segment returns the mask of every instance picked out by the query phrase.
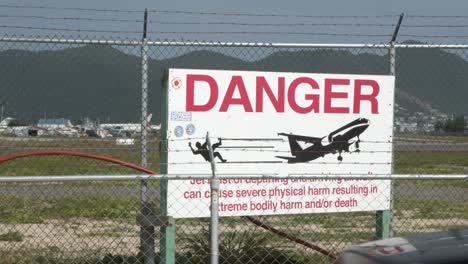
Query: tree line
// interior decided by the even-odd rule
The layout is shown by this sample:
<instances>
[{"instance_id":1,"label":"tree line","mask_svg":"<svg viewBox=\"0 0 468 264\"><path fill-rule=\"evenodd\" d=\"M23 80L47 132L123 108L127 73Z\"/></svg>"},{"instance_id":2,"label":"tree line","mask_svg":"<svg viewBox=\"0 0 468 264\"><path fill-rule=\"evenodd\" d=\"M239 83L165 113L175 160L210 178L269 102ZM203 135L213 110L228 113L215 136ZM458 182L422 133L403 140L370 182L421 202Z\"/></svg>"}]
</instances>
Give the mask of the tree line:
<instances>
[{"instance_id":1,"label":"tree line","mask_svg":"<svg viewBox=\"0 0 468 264\"><path fill-rule=\"evenodd\" d=\"M458 134L460 133L464 133L465 129L467 125L467 121L464 115L455 115L457 116L452 116L452 117L445 120L437 120L434 126L434 128L435 132L442 133L442 132L449 133L454 133Z\"/></svg>"}]
</instances>

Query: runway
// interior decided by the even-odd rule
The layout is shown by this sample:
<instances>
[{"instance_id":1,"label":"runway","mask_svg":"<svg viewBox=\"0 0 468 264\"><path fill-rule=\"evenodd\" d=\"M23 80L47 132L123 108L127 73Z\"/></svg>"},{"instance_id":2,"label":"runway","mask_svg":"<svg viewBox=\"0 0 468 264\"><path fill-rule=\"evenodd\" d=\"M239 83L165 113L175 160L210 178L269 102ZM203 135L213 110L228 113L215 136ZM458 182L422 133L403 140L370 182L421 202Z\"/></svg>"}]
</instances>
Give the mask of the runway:
<instances>
[{"instance_id":1,"label":"runway","mask_svg":"<svg viewBox=\"0 0 468 264\"><path fill-rule=\"evenodd\" d=\"M468 142L463 142L451 140L434 140L421 138L417 139L418 138L412 139L399 139L397 138L394 145L394 151L399 152L468 152Z\"/></svg>"}]
</instances>

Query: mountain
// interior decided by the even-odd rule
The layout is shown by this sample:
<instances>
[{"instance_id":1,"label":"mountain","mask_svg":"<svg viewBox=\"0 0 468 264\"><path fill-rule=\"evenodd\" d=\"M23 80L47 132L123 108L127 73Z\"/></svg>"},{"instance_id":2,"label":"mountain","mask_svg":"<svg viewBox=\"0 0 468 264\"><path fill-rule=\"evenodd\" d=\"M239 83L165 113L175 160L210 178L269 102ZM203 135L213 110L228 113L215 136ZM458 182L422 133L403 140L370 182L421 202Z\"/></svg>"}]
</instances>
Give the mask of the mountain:
<instances>
[{"instance_id":1,"label":"mountain","mask_svg":"<svg viewBox=\"0 0 468 264\"><path fill-rule=\"evenodd\" d=\"M84 117L97 118L102 122L136 122L140 121L141 69L141 61L138 47L113 47L101 45L90 45L73 48L66 48L54 46L55 50L33 50L34 46L26 50L4 49L0 53L0 105L4 105L5 114L34 122L43 117L67 117L76 121ZM387 74L389 70L389 58L386 50L369 50L366 54L358 50L336 49L284 49L258 48L215 48L211 51L199 49L173 57L157 60L150 55L159 54L163 56L189 50L178 47L159 47L150 49L150 54L148 74L149 78L149 113L155 113L154 120L159 123L159 116L162 74L165 68L189 68L300 72L366 74ZM456 53L438 49L412 49L397 49L396 66L397 81L396 100L398 105L403 107L409 112L420 111L428 113L439 112L468 114L465 101L468 96L468 62ZM234 57L226 55L227 51L240 56Z\"/></svg>"},{"instance_id":2,"label":"mountain","mask_svg":"<svg viewBox=\"0 0 468 264\"><path fill-rule=\"evenodd\" d=\"M87 116L104 120L109 117L116 120L139 120L140 98L140 61L137 57L128 55L110 47L96 46L83 47L50 51L38 51L8 50L0 53L0 84L1 104L5 105L5 109L9 115L33 121L41 117L69 117L75 120Z\"/></svg>"},{"instance_id":3,"label":"mountain","mask_svg":"<svg viewBox=\"0 0 468 264\"><path fill-rule=\"evenodd\" d=\"M401 105L406 105L409 109L426 112L430 110L437 110L449 114L468 114L468 109L465 102L468 97L468 62L456 53L464 55L462 50L455 50L447 51L439 49L399 49L396 58L397 63L396 80L397 94L396 101Z\"/></svg>"}]
</instances>

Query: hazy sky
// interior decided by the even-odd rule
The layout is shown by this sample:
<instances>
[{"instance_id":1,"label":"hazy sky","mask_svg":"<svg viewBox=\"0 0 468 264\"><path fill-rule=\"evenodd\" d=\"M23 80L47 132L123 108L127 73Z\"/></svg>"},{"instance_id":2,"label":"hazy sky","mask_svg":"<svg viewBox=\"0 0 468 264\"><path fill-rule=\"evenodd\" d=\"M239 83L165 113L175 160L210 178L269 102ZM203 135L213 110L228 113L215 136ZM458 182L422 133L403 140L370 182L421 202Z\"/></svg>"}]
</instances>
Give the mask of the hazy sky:
<instances>
[{"instance_id":1,"label":"hazy sky","mask_svg":"<svg viewBox=\"0 0 468 264\"><path fill-rule=\"evenodd\" d=\"M336 0L318 1L237 0L233 1L195 0L190 1L174 0L169 1L151 0L134 1L126 0L45 0L41 1L27 0L11 1L0 0L0 24L4 35L50 36L55 35L68 37L77 36L116 38L140 38L142 12L104 12L88 10L71 10L65 8L75 8L125 10L143 10L147 8L153 11L149 15L150 22L149 29L151 39L157 39L268 42L302 42L363 43L367 42L384 43L389 41L399 14L405 12L405 17L398 41L413 39L433 43L468 43L468 1L458 0L439 1L435 0L396 0L388 1L368 0L340 1ZM12 6L58 7L58 9L10 7ZM107 20L111 21L76 20L71 18L85 18ZM461 17L418 17L425 16L463 16ZM194 14L171 12L173 11L188 11ZM335 17L337 16L357 16L355 17ZM383 16L381 17L361 17L363 16ZM99 32L101 31L121 31L119 32ZM78 31L78 29L91 31ZM459 36L451 38L446 36ZM57 18L69 18L63 20ZM278 16L267 16L271 14Z\"/></svg>"}]
</instances>

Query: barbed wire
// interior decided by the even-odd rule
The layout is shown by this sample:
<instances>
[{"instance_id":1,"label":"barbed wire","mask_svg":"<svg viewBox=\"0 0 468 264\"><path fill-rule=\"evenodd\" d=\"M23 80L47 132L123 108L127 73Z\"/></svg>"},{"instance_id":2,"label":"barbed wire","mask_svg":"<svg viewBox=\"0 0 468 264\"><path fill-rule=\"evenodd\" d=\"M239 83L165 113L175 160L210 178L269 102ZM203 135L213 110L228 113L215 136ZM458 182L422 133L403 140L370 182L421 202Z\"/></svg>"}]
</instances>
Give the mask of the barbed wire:
<instances>
[{"instance_id":1,"label":"barbed wire","mask_svg":"<svg viewBox=\"0 0 468 264\"><path fill-rule=\"evenodd\" d=\"M414 24L403 24L402 27L409 28L464 28L468 27L468 25L447 25L429 24L422 24L418 25Z\"/></svg>"},{"instance_id":2,"label":"barbed wire","mask_svg":"<svg viewBox=\"0 0 468 264\"><path fill-rule=\"evenodd\" d=\"M394 163L390 162L356 162L336 161L332 162L328 161L308 161L310 162L293 163L296 164L321 165L352 165L367 166L386 165L390 165ZM217 164L223 164L227 165L232 164L291 164L284 160L253 160L249 161L243 160L229 160L225 162L216 161ZM184 166L201 165L205 165L210 166L211 163L207 161L186 161L184 162L161 162L156 164L161 165L180 165ZM66 167L73 168L82 168L82 165L74 164L68 164L63 166L65 169ZM61 160L65 158L57 156L55 157L49 157L46 159L53 160ZM106 164L105 167L119 167L119 164ZM86 163L95 163L96 165L100 163L100 161L89 161ZM42 166L39 164L35 164L39 167ZM320 172L321 175L325 173ZM16 166L15 164L11 166Z\"/></svg>"},{"instance_id":3,"label":"barbed wire","mask_svg":"<svg viewBox=\"0 0 468 264\"><path fill-rule=\"evenodd\" d=\"M103 12L124 13L141 13L145 10L135 10L113 9L102 9L90 8L68 7L59 7L49 6L27 5L22 5L4 4L0 4L0 8L24 9L33 9L54 10L65 10L72 11Z\"/></svg>"},{"instance_id":4,"label":"barbed wire","mask_svg":"<svg viewBox=\"0 0 468 264\"><path fill-rule=\"evenodd\" d=\"M315 15L293 14L265 14L243 13L236 13L214 12L187 11L175 10L147 10L151 13L172 14L177 14L200 15L225 16L234 16L241 17L239 16L254 17L271 17L275 18L279 17L292 18L290 17L299 18L329 18L333 19L338 18L349 18L358 19L381 18L396 18L400 15L394 15L390 14L384 15Z\"/></svg>"},{"instance_id":5,"label":"barbed wire","mask_svg":"<svg viewBox=\"0 0 468 264\"><path fill-rule=\"evenodd\" d=\"M150 24L169 25L208 25L231 26L256 27L367 27L371 28L378 27L395 27L395 23L314 23L308 22L286 23L244 22L208 21L204 22L196 21L177 21L155 20L149 22ZM149 10L150 13L165 14L180 14L204 16L245 17L300 18L343 19L372 19L395 18L400 16L396 14L376 15L318 15L296 14L267 14L224 12L211 12L179 10ZM269 31L165 31L150 31L151 34L182 35L300 35L305 35L339 37L390 37L392 33L385 34L338 32ZM24 14L0 14L0 18L18 18L47 20L70 21L106 22L117 23L144 23L142 19L107 18L70 16L22 15ZM38 5L28 5L0 4L0 8L21 9L31 9L69 11L103 12L120 13L143 13L143 10L108 9L102 8L59 7ZM0 28L51 31L74 32L108 33L119 34L140 34L142 31L132 30L123 30L79 28L48 27L11 25L0 25ZM403 24L402 27L407 28L468 28L468 24L457 25L455 24ZM468 15L406 15L405 19L451 18L460 19L467 19ZM420 38L468 38L468 35L456 35L400 34L401 37Z\"/></svg>"},{"instance_id":6,"label":"barbed wire","mask_svg":"<svg viewBox=\"0 0 468 264\"><path fill-rule=\"evenodd\" d=\"M147 10L151 13L170 14L206 15L217 16L237 16L260 17L286 17L309 18L349 18L358 19L381 18L399 18L399 14L370 15L316 15L294 14L267 14L245 13L214 12L193 11L179 10ZM0 8L25 9L32 9L55 10L83 11L100 12L128 13L141 13L145 11L143 10L117 9L93 8L67 7L46 6L36 5L27 5L5 4L0 4Z\"/></svg>"},{"instance_id":7,"label":"barbed wire","mask_svg":"<svg viewBox=\"0 0 468 264\"><path fill-rule=\"evenodd\" d=\"M430 18L454 18L458 19L460 18L464 19L468 19L468 15L425 15L411 14L407 14L406 16L405 14L405 19L414 19L425 18L423 19Z\"/></svg>"},{"instance_id":8,"label":"barbed wire","mask_svg":"<svg viewBox=\"0 0 468 264\"><path fill-rule=\"evenodd\" d=\"M457 24L453 23L437 24L430 23L424 24L409 24L403 23L402 26L404 28L423 29L436 28L449 28L453 29L458 28L462 29L463 28L468 28L468 24ZM405 15L405 19L416 21L422 21L430 19L468 19L468 16L464 15L419 15L415 14L413 15ZM418 38L468 38L468 35L446 35L424 34L419 34L415 33L411 34L405 33L407 34L400 34L399 37Z\"/></svg>"},{"instance_id":9,"label":"barbed wire","mask_svg":"<svg viewBox=\"0 0 468 264\"><path fill-rule=\"evenodd\" d=\"M468 144L468 142L446 139L442 140L438 139L419 139L405 138L407 139L383 140L359 140L360 143L389 144L416 144L420 145L440 143L451 145L462 144ZM107 139L91 138L65 138L50 139L50 142L88 142L92 143L95 142L101 142L114 143L116 138ZM224 141L262 141L266 142L271 141L280 142L284 143L289 141L287 139L277 138L233 138L211 137L212 140L216 140L220 138ZM207 137L193 137L191 138L173 138L167 139L151 138L147 141L153 143L164 142L181 142L198 141L200 140L205 141ZM323 141L319 141L323 144L326 143L328 144L332 143L354 143L358 140L344 141L335 140L331 142L327 140ZM122 147L111 147L105 146L104 148L128 150L135 147L130 146ZM93 149L93 147L83 147L83 149ZM267 146L256 146L259 148L264 148ZM226 148L234 148L231 146L226 146ZM102 149L99 146L94 149ZM7 145L2 148L9 148ZM253 148L250 146L245 146L249 148ZM19 137L17 141L21 141ZM27 140L31 140L29 137ZM239 148L237 145L235 148Z\"/></svg>"},{"instance_id":10,"label":"barbed wire","mask_svg":"<svg viewBox=\"0 0 468 264\"><path fill-rule=\"evenodd\" d=\"M287 139L277 138L233 138L215 137L211 137L211 139L220 139L224 141L231 141L229 140L238 141L271 141L288 142L288 140ZM203 137L193 137L195 138L165 139L160 139L159 141L165 142L178 141L185 141L200 140L204 140L207 138ZM381 143L390 144L395 142L396 141L388 140L373 141L371 140L360 140L361 143ZM339 143L346 143L350 141L334 141L332 142ZM433 141L429 141L427 142L433 143Z\"/></svg>"},{"instance_id":11,"label":"barbed wire","mask_svg":"<svg viewBox=\"0 0 468 264\"><path fill-rule=\"evenodd\" d=\"M337 33L315 32L301 32L279 31L272 32L266 31L150 31L147 33L154 34L161 34L184 35L188 34L205 35L247 35L251 34L260 35L301 35L332 36L337 37L341 36L352 37L388 37L392 34L370 34L348 33ZM90 29L68 28L44 27L25 26L5 25L0 25L0 28L13 29L20 29L48 31L78 32L106 33L125 34L141 34L141 31L123 30L100 30Z\"/></svg>"},{"instance_id":12,"label":"barbed wire","mask_svg":"<svg viewBox=\"0 0 468 264\"><path fill-rule=\"evenodd\" d=\"M5 151L22 151L45 150L54 150L61 149L65 150L86 151L115 152L137 152L142 150L136 147L131 148L103 147L69 147L65 148L49 147L6 147L0 147L0 150ZM237 148L233 149L220 146L217 150L224 152L248 152L271 153L291 153L291 150L258 149L252 148ZM373 154L380 153L392 153L392 150L361 150L357 151L351 151L347 152L343 151L343 153L369 153ZM189 149L172 149L170 150L156 150L152 152L165 153L189 153L193 151ZM314 153L335 154L339 152L334 153L330 151L326 150L305 150L296 150L295 153ZM417 152L425 150L423 149L418 150L417 146L416 147L410 151Z\"/></svg>"},{"instance_id":13,"label":"barbed wire","mask_svg":"<svg viewBox=\"0 0 468 264\"><path fill-rule=\"evenodd\" d=\"M132 152L141 151L141 148L133 146L134 147L112 147L104 146L102 147L70 147L62 148L61 149L65 150L86 151L96 151L107 152L105 151L114 152L120 152L124 151L127 152ZM60 149L60 148L54 147L45 147L41 146L33 147L27 147L5 146L0 146L0 150L5 151L23 151L44 150L55 150Z\"/></svg>"},{"instance_id":14,"label":"barbed wire","mask_svg":"<svg viewBox=\"0 0 468 264\"><path fill-rule=\"evenodd\" d=\"M0 18L26 18L30 19L51 20L60 20L81 21L86 21L107 22L122 22L141 23L145 22L143 20L131 19L122 19L102 18L80 17L53 17L49 16L31 15L18 15L0 14Z\"/></svg>"},{"instance_id":15,"label":"barbed wire","mask_svg":"<svg viewBox=\"0 0 468 264\"><path fill-rule=\"evenodd\" d=\"M362 27L394 27L396 24L362 23L247 23L218 21L216 22L199 22L195 21L191 22L150 21L148 23L171 25L230 25L253 26L339 26ZM254 14L232 13L206 12L182 11L176 10L168 11L170 10L162 11L153 10L149 12L162 13L182 13L189 14L212 15L247 16L270 16L305 17L328 18L372 18L397 17L397 15L353 16L317 15L294 15L272 14ZM89 17L57 17L33 15L20 15L0 14L0 18L26 18L50 20L65 20L90 21L113 22L129 22L140 23L144 20L132 19L93 18ZM0 5L0 7L9 8L25 8L40 9L63 10L99 11L114 12L143 12L143 10L100 9L78 8L68 8L40 6ZM426 15L408 15L404 18L468 18L468 16L448 16ZM468 27L468 25L436 25L432 24L422 25L412 25L404 24L403 27Z\"/></svg>"},{"instance_id":16,"label":"barbed wire","mask_svg":"<svg viewBox=\"0 0 468 264\"><path fill-rule=\"evenodd\" d=\"M393 35L391 34L371 34L349 33L339 33L317 32L301 32L279 31L272 32L266 31L151 31L147 33L158 34L183 34L212 35L246 35L250 34L261 35L279 35L277 34L286 35L301 35L332 36L361 37L388 37Z\"/></svg>"},{"instance_id":17,"label":"barbed wire","mask_svg":"<svg viewBox=\"0 0 468 264\"><path fill-rule=\"evenodd\" d=\"M381 165L390 165L394 163L390 162L346 162L342 161L342 162L338 161L334 162L324 162L311 161L307 162L301 162L300 164L323 165L337 164L350 165L364 165L368 166ZM291 164L287 161L275 160L265 160L249 161L235 160L231 161L229 160L226 162L215 162L218 164L227 164L225 165L234 164L260 164L264 163L273 164ZM174 162L160 163L160 165L199 165L204 164L208 166L210 165L210 162L204 161L196 162L190 161L192 162Z\"/></svg>"},{"instance_id":18,"label":"barbed wire","mask_svg":"<svg viewBox=\"0 0 468 264\"><path fill-rule=\"evenodd\" d=\"M365 140L361 139L359 143L378 143L383 144L408 143L427 144L440 143L467 144L468 142L446 139L442 140L438 139L430 139L408 138L400 139L402 138L397 138L393 140ZM269 141L288 142L288 139L276 138L237 138L215 137L209 137L213 140L220 139L224 141ZM67 141L76 142L91 142L95 141L113 143L116 138L107 139L91 138L71 138L63 137L65 138L60 138L50 141L61 142ZM206 140L206 137L175 138L163 139L150 137L148 142L154 142L152 143L163 142L193 141L200 140ZM339 143L345 143L350 141L336 141L336 140L332 142ZM126 149L132 147L130 146L126 147L120 147Z\"/></svg>"},{"instance_id":19,"label":"barbed wire","mask_svg":"<svg viewBox=\"0 0 468 264\"><path fill-rule=\"evenodd\" d=\"M173 25L220 25L243 26L274 26L283 27L306 26L332 26L355 27L394 27L395 24L362 23L257 23L235 22L216 21L212 22L186 21L182 22L178 21L167 21L158 20L154 21L149 21L148 24ZM81 17L58 17L38 15L20 15L0 14L0 18L26 18L30 19L51 20L60 20L83 21L110 22L114 22L143 23L145 20L131 19L125 19L103 18Z\"/></svg>"},{"instance_id":20,"label":"barbed wire","mask_svg":"<svg viewBox=\"0 0 468 264\"><path fill-rule=\"evenodd\" d=\"M399 14L371 15L319 15L297 14L274 14L270 13L266 14L233 12L212 12L181 10L150 10L147 12L159 14L179 14L205 16L242 17L298 18L343 19L373 19L398 18ZM214 22L186 21L175 21L158 20L149 22L150 24L169 25L214 25L256 27L372 27L394 27L395 23L312 23L308 22L290 23L264 23L213 21ZM208 35L307 35L340 37L389 37L392 33L386 34L357 33L311 32L271 31L152 31L148 33L159 34L166 34L173 35L177 34ZM16 18L69 21L87 21L121 23L144 23L142 19L107 18L71 16L58 16L34 15L12 14L1 14L0 18ZM21 9L32 9L66 11L106 12L117 13L143 13L145 10L116 9L98 8L63 7L36 5L0 4L0 8ZM101 29L103 30L92 29L47 27L8 25L1 25L0 28L35 30L40 30L72 32L112 33L117 34L140 34L141 31ZM402 27L407 28L468 28L468 24L459 25L453 24L403 24ZM468 15L429 15L407 14L404 19L431 19L435 18L456 19L467 19ZM468 35L454 35L400 34L401 37L422 38L467 38Z\"/></svg>"},{"instance_id":21,"label":"barbed wire","mask_svg":"<svg viewBox=\"0 0 468 264\"><path fill-rule=\"evenodd\" d=\"M102 30L88 29L70 28L66 28L44 27L22 26L6 25L0 25L0 28L11 29L25 29L30 30L53 31L74 32L82 32L103 33L112 33L131 34L141 34L141 31L119 30Z\"/></svg>"},{"instance_id":22,"label":"barbed wire","mask_svg":"<svg viewBox=\"0 0 468 264\"><path fill-rule=\"evenodd\" d=\"M409 34L401 34L398 36L403 37L420 38L468 38L468 35L427 35Z\"/></svg>"},{"instance_id":23,"label":"barbed wire","mask_svg":"<svg viewBox=\"0 0 468 264\"><path fill-rule=\"evenodd\" d=\"M254 152L275 153L291 153L291 151L289 150L274 150L268 149L270 150L262 149L241 148L231 149L226 149L221 146L216 149L223 152ZM388 150L374 150L376 151L368 150L360 150L359 152L355 151L345 152L343 150L343 153L374 153L372 154L379 153L392 153L392 151ZM332 152L325 150L296 150L295 153L317 153L332 154ZM193 152L189 149L185 150L181 150L180 149L176 150L172 150L162 151L163 152L171 153L186 152Z\"/></svg>"},{"instance_id":24,"label":"barbed wire","mask_svg":"<svg viewBox=\"0 0 468 264\"><path fill-rule=\"evenodd\" d=\"M213 22L182 22L160 21L149 21L150 24L173 25L220 25L243 26L269 26L284 27L307 26L314 26L312 27L321 26L332 26L341 27L339 26L348 27L394 27L396 24L387 24L365 23L257 23L235 22L224 22L219 21Z\"/></svg>"}]
</instances>

